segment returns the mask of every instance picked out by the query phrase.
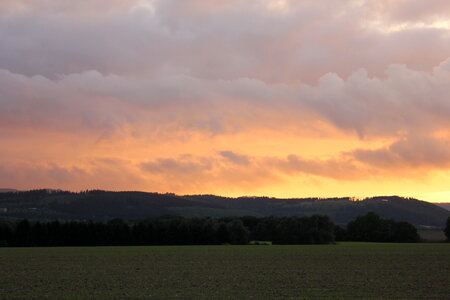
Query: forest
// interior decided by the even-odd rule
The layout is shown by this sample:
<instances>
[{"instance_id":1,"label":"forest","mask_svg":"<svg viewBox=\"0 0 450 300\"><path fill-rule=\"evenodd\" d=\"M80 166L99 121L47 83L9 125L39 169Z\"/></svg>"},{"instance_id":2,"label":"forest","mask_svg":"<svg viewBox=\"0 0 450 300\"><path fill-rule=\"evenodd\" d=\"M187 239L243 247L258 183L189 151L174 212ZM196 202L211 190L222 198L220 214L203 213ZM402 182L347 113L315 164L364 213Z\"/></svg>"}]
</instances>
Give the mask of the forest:
<instances>
[{"instance_id":1,"label":"forest","mask_svg":"<svg viewBox=\"0 0 450 300\"><path fill-rule=\"evenodd\" d=\"M162 245L202 245L225 244L247 244L251 241L262 241L277 244L329 244L338 241L400 242L416 242L420 241L417 230L412 224L405 222L397 222L391 219L384 219L372 211L365 215L359 216L344 228L334 224L327 215L317 215L297 217L255 217L251 216L218 218L202 217L186 218L170 216L141 220L125 220L117 218L106 222L82 221L57 221L45 222L24 220L0 220L0 245L5 246L89 246ZM447 222L447 233L449 222Z\"/></svg>"}]
</instances>

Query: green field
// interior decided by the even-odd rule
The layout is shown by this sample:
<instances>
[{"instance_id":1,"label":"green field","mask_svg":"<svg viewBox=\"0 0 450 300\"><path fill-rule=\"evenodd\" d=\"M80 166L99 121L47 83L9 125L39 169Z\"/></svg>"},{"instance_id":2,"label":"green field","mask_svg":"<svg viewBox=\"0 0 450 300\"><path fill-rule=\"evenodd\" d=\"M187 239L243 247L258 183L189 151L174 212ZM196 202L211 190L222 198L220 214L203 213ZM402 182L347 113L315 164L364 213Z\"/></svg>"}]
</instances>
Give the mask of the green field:
<instances>
[{"instance_id":1,"label":"green field","mask_svg":"<svg viewBox=\"0 0 450 300\"><path fill-rule=\"evenodd\" d=\"M109 247L27 248L0 248L0 299L220 299L450 299L450 244L440 243L404 244L342 243L337 245L266 246L195 246Z\"/></svg>"}]
</instances>

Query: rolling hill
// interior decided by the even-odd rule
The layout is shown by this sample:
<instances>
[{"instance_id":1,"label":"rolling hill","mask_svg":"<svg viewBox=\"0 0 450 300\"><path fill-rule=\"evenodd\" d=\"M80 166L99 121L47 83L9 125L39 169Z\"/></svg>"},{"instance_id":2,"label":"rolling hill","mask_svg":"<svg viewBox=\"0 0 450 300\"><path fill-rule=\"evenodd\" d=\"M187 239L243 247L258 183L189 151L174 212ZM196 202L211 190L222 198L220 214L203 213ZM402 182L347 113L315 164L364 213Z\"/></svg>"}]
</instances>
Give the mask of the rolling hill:
<instances>
[{"instance_id":1,"label":"rolling hill","mask_svg":"<svg viewBox=\"0 0 450 300\"><path fill-rule=\"evenodd\" d=\"M450 210L450 203L436 203L436 205L443 208L447 210Z\"/></svg>"},{"instance_id":2,"label":"rolling hill","mask_svg":"<svg viewBox=\"0 0 450 300\"><path fill-rule=\"evenodd\" d=\"M126 219L140 219L171 215L188 217L199 216L221 217L226 216L299 216L317 214L329 215L336 224L345 225L359 215L372 211L376 212L385 218L390 218L400 221L407 221L417 225L442 227L450 215L450 211L431 203L415 199L392 196L374 197L355 202L350 198L327 198L323 199L315 198L285 199L262 197L246 197L232 198L209 195L181 195L138 192L131 192L89 191L77 193L58 190L35 190L33 191L14 191L0 193L0 218L27 218L41 220L106 220L118 217Z\"/></svg>"},{"instance_id":3,"label":"rolling hill","mask_svg":"<svg viewBox=\"0 0 450 300\"><path fill-rule=\"evenodd\" d=\"M0 188L0 193L7 193L12 192L16 192L19 190L14 189L4 188Z\"/></svg>"}]
</instances>

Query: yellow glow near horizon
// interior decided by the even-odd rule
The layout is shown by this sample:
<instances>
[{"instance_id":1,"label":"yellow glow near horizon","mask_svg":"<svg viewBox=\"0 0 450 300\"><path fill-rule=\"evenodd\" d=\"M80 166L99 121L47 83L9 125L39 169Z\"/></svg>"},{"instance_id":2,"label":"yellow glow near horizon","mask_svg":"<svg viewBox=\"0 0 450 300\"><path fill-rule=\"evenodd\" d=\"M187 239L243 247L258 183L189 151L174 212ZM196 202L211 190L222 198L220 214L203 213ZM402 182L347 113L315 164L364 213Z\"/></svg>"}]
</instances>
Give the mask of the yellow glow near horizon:
<instances>
[{"instance_id":1,"label":"yellow glow near horizon","mask_svg":"<svg viewBox=\"0 0 450 300\"><path fill-rule=\"evenodd\" d=\"M438 192L434 192L421 194L420 193L417 197L422 200L435 203L450 203L450 191L442 191Z\"/></svg>"},{"instance_id":2,"label":"yellow glow near horizon","mask_svg":"<svg viewBox=\"0 0 450 300\"><path fill-rule=\"evenodd\" d=\"M37 163L32 164L28 163L19 166L35 169L42 168L60 172L62 177L56 183L50 184L51 178L38 184L35 180L18 182L12 188L26 189L41 188L58 188L74 190L95 189L124 190L139 190L151 192L173 192L179 194L213 194L225 196L263 196L289 198L308 197L356 197L360 198L384 195L399 195L434 202L450 202L450 192L446 191L444 182L450 182L450 174L444 170L431 173L426 170L392 170L362 169L360 174L346 178L345 169L342 177L327 177L333 169L322 171L323 176L297 171L283 170L278 166L270 165L270 159L286 162L288 155L296 155L307 161L317 162L329 160L339 161L341 154L358 149L383 149L396 141L391 138L362 140L348 134L332 131L319 138L307 132L302 133L258 130L236 134L210 137L201 136L192 136L187 140L149 140L145 138L135 138L128 135L102 141L95 141L90 138L78 139L76 144L71 144L72 137L53 133L25 136L17 136L7 142L14 142L15 148L10 148L0 142L4 154L20 162L25 162L31 159ZM148 173L139 166L143 163L154 162L164 158L183 162L185 155L189 155L188 164L189 170L181 170L184 174L176 170L167 170L174 174L158 175ZM220 151L232 151L237 154L249 157L256 162L250 166L235 165L220 156ZM196 170L198 161L201 164L213 162L213 167L205 172ZM40 151L31 153L27 150L32 146L40 145ZM65 182L64 177L67 172L75 174Z\"/></svg>"}]
</instances>

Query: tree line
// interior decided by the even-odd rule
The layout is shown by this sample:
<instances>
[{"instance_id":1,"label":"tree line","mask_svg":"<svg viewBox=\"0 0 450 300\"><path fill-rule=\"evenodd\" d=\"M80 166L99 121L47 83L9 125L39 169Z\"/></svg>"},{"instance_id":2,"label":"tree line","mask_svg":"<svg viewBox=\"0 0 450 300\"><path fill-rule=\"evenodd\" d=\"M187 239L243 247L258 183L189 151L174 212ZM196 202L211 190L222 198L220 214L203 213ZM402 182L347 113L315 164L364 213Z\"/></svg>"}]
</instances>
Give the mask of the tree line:
<instances>
[{"instance_id":1,"label":"tree line","mask_svg":"<svg viewBox=\"0 0 450 300\"><path fill-rule=\"evenodd\" d=\"M176 245L241 244L247 244L251 241L270 241L275 244L326 244L338 241L412 242L420 241L415 227L411 224L382 218L374 213L369 213L364 216L360 216L348 224L347 228L342 228L334 224L328 216L321 215L284 217L229 217L216 219L208 217L201 217L187 218L168 216L151 219L133 221L120 219L113 219L107 222L79 221L62 222L58 221L44 222L24 220L16 221L0 221L0 246L75 246Z\"/></svg>"},{"instance_id":2,"label":"tree line","mask_svg":"<svg viewBox=\"0 0 450 300\"><path fill-rule=\"evenodd\" d=\"M190 245L213 244L247 244L251 239L260 240L268 240L281 244L304 243L334 243L333 229L334 225L327 216L314 215L310 217L262 218L249 217L216 219L208 217L183 218L179 217L162 217L153 219L134 221L126 221L122 219L113 219L107 222L80 222L76 221L66 222L53 221L49 222L32 222L27 219L15 222L0 222L0 239L4 245L17 246L94 246L117 245Z\"/></svg>"},{"instance_id":3,"label":"tree line","mask_svg":"<svg viewBox=\"0 0 450 300\"><path fill-rule=\"evenodd\" d=\"M348 223L346 231L337 227L335 231L337 241L338 240L358 241L373 242L419 242L420 237L415 226L407 222L398 222L392 219L386 219L382 218L377 214L373 212L370 212L365 215L359 216L354 220Z\"/></svg>"}]
</instances>

